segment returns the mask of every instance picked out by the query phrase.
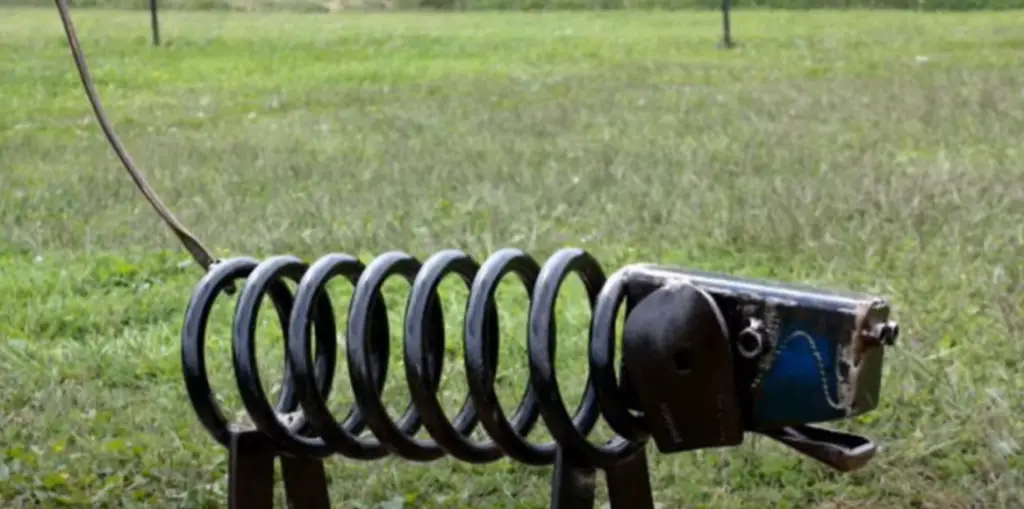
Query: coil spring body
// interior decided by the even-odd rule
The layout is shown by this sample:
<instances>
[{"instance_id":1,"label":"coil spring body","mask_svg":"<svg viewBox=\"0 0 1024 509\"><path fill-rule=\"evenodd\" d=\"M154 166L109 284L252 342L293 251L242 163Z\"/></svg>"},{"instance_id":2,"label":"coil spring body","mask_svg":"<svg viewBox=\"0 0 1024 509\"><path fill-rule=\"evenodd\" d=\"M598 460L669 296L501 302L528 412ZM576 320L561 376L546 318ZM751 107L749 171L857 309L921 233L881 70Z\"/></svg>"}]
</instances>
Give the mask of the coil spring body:
<instances>
[{"instance_id":1,"label":"coil spring body","mask_svg":"<svg viewBox=\"0 0 1024 509\"><path fill-rule=\"evenodd\" d=\"M243 280L231 327L233 368L243 404L254 426L270 439L279 455L321 459L333 454L366 460L392 455L423 463L449 455L470 463L488 463L505 456L530 465L554 464L557 452L602 469L612 469L642 452L649 434L641 419L630 413L614 372L614 335L617 310L625 298L619 272L607 279L597 260L581 249L561 249L542 265L521 250L502 249L480 263L457 249L438 252L422 263L404 252L385 253L364 266L357 258L343 254L328 254L309 266L293 256L276 256L261 262L248 258L234 258L215 265L198 284L188 302L182 336L182 356L187 392L201 422L218 442L228 446L231 431L213 396L207 376L204 355L207 321L215 300L238 280ZM574 272L583 280L592 310L589 343L589 374L581 403L572 416L562 399L554 367L556 345L554 309L561 283ZM499 347L498 316L494 295L500 281L511 274L519 277L529 297L528 331L529 383L511 418L506 417L494 390ZM469 394L456 416L449 421L437 399L444 350L445 324L436 288L449 274L457 274L469 288L463 337ZM410 401L403 415L393 421L380 398L388 367L390 332L381 288L386 280L397 275L412 283L404 314L403 350ZM285 337L286 363L281 395L273 406L263 390L256 359L254 336L259 305L269 294ZM355 404L340 422L326 406L335 371L337 350L334 306L324 287L336 277L345 277L353 286L344 341ZM617 436L597 446L586 439L602 415ZM554 441L536 445L525 439L540 417ZM490 440L473 442L469 435L481 424ZM280 418L301 409L301 416L291 424ZM298 283L294 295L283 282L287 279ZM422 425L431 439L414 438ZM373 436L359 436L368 427Z\"/></svg>"}]
</instances>

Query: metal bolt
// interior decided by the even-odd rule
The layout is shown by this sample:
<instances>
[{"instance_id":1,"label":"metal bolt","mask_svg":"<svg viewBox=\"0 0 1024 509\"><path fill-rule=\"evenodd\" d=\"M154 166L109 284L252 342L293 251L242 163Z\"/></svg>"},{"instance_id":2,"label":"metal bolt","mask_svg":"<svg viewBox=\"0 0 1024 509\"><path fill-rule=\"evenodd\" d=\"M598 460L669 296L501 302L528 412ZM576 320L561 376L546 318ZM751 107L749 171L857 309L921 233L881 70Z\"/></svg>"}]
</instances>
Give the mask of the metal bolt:
<instances>
[{"instance_id":1,"label":"metal bolt","mask_svg":"<svg viewBox=\"0 0 1024 509\"><path fill-rule=\"evenodd\" d=\"M748 359L752 359L762 354L764 350L764 341L763 339L764 325L762 321L757 319L751 318L747 327L738 334L738 338L737 349L741 356Z\"/></svg>"},{"instance_id":2,"label":"metal bolt","mask_svg":"<svg viewBox=\"0 0 1024 509\"><path fill-rule=\"evenodd\" d=\"M871 337L883 345L890 346L895 343L899 335L899 326L897 322L893 321L886 321L888 322L879 323L873 326L871 332Z\"/></svg>"}]
</instances>

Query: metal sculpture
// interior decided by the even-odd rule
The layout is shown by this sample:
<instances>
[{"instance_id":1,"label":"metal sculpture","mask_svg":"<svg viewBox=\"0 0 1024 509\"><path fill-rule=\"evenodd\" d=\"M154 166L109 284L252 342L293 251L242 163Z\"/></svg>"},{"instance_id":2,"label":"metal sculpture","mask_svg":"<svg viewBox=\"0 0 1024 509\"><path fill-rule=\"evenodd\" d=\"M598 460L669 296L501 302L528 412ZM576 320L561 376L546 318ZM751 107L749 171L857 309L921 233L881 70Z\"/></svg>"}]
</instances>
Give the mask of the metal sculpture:
<instances>
[{"instance_id":1,"label":"metal sculpture","mask_svg":"<svg viewBox=\"0 0 1024 509\"><path fill-rule=\"evenodd\" d=\"M645 446L650 438L663 454L742 444L746 431L771 437L842 472L862 467L874 455L875 446L866 438L807 425L855 416L875 408L879 399L883 348L899 335L886 301L870 295L832 292L648 264L628 265L607 277L598 262L582 249L560 249L543 264L516 248L499 250L481 263L459 250L442 250L422 262L403 252L388 252L365 264L353 256L334 252L309 265L292 256L276 256L263 261L240 257L216 263L195 288L186 310L182 336L182 360L189 397L203 425L230 453L229 508L271 508L274 460L280 456L289 507L328 508L327 483L321 461L332 454L363 461L394 455L419 463L449 455L470 463L488 463L506 457L534 466L555 464L551 508L593 508L595 470L605 470L611 508L653 509ZM555 304L562 282L574 273L584 282L591 307L587 384L581 405L572 413L564 404L555 369ZM498 309L493 296L500 281L513 276L522 282L530 298L527 333L529 384L511 418L498 403L494 387L499 352ZM212 394L204 360L206 323L217 297L241 281L232 327L233 367L242 401L253 427L232 431ZM445 326L436 287L448 275L458 275L470 289L462 332L468 396L455 418L448 418L436 399L444 357ZM412 286L404 311L402 345L410 402L397 422L387 411L380 397L387 374L391 336L381 287L390 277L405 278ZM269 296L285 337L286 363L281 397L272 405L262 387L255 348L256 311ZM326 407L338 355L335 305L324 289L329 281L341 277L354 286L343 337L355 405L342 420ZM614 338L617 312L626 306L620 377L616 375ZM600 417L617 433L614 439L597 446L586 439ZM541 418L554 441L536 445L525 438ZM474 443L469 435L480 425L490 439ZM421 427L427 429L429 440L414 437ZM298 285L292 293L284 283L288 279Z\"/></svg>"},{"instance_id":2,"label":"metal sculpture","mask_svg":"<svg viewBox=\"0 0 1024 509\"><path fill-rule=\"evenodd\" d=\"M424 463L448 455L472 463L487 463L506 457L534 466L553 465L551 508L586 509L594 507L596 471L604 470L612 509L653 509L646 445L651 439L663 454L740 445L748 432L770 437L841 472L864 466L875 454L875 445L865 437L811 426L871 412L879 403L884 350L900 334L887 301L874 295L832 291L650 264L631 264L608 275L584 249L561 249L542 264L523 251L506 247L479 263L461 250L443 250L421 262L405 252L388 252L365 264L349 254L331 253L309 264L289 255L259 261L244 257L218 261L163 205L141 175L109 123L97 97L64 0L56 1L84 88L105 136L142 193L205 272L189 299L180 339L186 391L201 423L229 453L229 508L270 509L274 501L274 462L280 459L289 508L329 508L328 482L322 462L333 454L364 461L392 455ZM553 362L557 343L554 310L561 283L573 273L583 281L591 307L586 388L581 405L571 413L563 401ZM520 279L529 298L527 332L529 384L511 418L499 404L494 387L500 347L496 287L506 276ZM233 371L251 425L229 425L212 394L204 356L208 316L218 296L238 292L232 327ZM437 290L440 280L454 273L470 288L462 336L468 395L456 417L448 418L437 400L444 350L445 327ZM397 421L385 409L380 396L387 373L391 334L381 287L391 276L407 279L412 287L404 309L402 345L410 403ZM281 395L275 404L268 401L257 366L254 339L258 308L269 296L283 332L286 362ZM327 407L338 354L336 305L325 290L326 283L341 276L354 286L343 337L355 404L341 421ZM587 437L601 417L617 435L597 446ZM621 360L615 361L616 317L621 306L626 309ZM541 419L554 440L540 445L526 439ZM477 443L469 435L480 426L489 438ZM413 437L423 427L431 439Z\"/></svg>"}]
</instances>

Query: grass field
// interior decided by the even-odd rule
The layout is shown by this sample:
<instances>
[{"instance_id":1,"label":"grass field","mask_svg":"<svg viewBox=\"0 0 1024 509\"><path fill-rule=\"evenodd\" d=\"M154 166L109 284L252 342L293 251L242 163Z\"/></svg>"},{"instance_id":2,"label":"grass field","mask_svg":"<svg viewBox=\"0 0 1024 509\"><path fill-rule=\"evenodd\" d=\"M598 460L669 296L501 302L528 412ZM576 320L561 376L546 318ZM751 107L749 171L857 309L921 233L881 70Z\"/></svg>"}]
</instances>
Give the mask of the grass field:
<instances>
[{"instance_id":1,"label":"grass field","mask_svg":"<svg viewBox=\"0 0 1024 509\"><path fill-rule=\"evenodd\" d=\"M504 245L528 249L541 259L562 245L587 248L610 270L627 263L647 261L876 292L891 297L905 333L889 357L880 409L844 427L876 438L884 447L869 468L837 476L775 444L753 438L737 449L654 457L655 498L667 508L1018 508L1024 506L1024 341L1024 12L922 15L891 12L738 12L733 20L741 49L727 53L714 49L720 26L714 13L372 14L308 15L168 12L163 16L166 48L150 48L145 13L81 10L74 14L97 84L123 138L169 205L222 256L292 253L310 259L335 250L368 256L399 248L423 258L441 248L460 247L481 258ZM178 337L183 308L202 271L189 263L118 166L87 108L54 10L0 9L0 296L0 501L4 507L222 507L226 456L203 431L187 402L180 373ZM330 461L337 507L546 507L549 471L505 461L478 468L447 460L431 465ZM559 376L571 401L580 394L587 310L576 284L561 301ZM525 383L524 298L512 287L501 295L506 333L500 392L508 409ZM228 355L229 305L219 310L211 369L227 405L238 409ZM398 409L406 393L396 348L386 398ZM464 386L452 360L444 398L454 409ZM451 283L445 310L456 316L466 291ZM281 352L264 346L263 373L276 372ZM396 326L404 285L388 286ZM270 346L281 336L268 323L260 341ZM349 392L339 375L339 409Z\"/></svg>"}]
</instances>

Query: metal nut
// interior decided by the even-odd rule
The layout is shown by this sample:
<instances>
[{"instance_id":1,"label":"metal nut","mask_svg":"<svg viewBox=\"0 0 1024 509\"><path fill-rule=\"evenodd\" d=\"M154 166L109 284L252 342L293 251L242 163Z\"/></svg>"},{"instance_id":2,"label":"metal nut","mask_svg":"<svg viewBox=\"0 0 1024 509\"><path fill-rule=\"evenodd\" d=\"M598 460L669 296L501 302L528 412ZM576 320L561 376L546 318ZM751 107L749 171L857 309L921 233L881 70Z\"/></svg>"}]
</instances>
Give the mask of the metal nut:
<instances>
[{"instance_id":1,"label":"metal nut","mask_svg":"<svg viewBox=\"0 0 1024 509\"><path fill-rule=\"evenodd\" d=\"M888 321L873 325L870 336L881 344L887 346L893 345L896 341L899 335L899 326L897 322L893 321Z\"/></svg>"},{"instance_id":2,"label":"metal nut","mask_svg":"<svg viewBox=\"0 0 1024 509\"><path fill-rule=\"evenodd\" d=\"M764 329L764 325L762 321L757 319L750 319L747 327L741 331L738 335L737 349L740 355L748 359L754 359L763 353L765 348L763 336Z\"/></svg>"}]
</instances>

